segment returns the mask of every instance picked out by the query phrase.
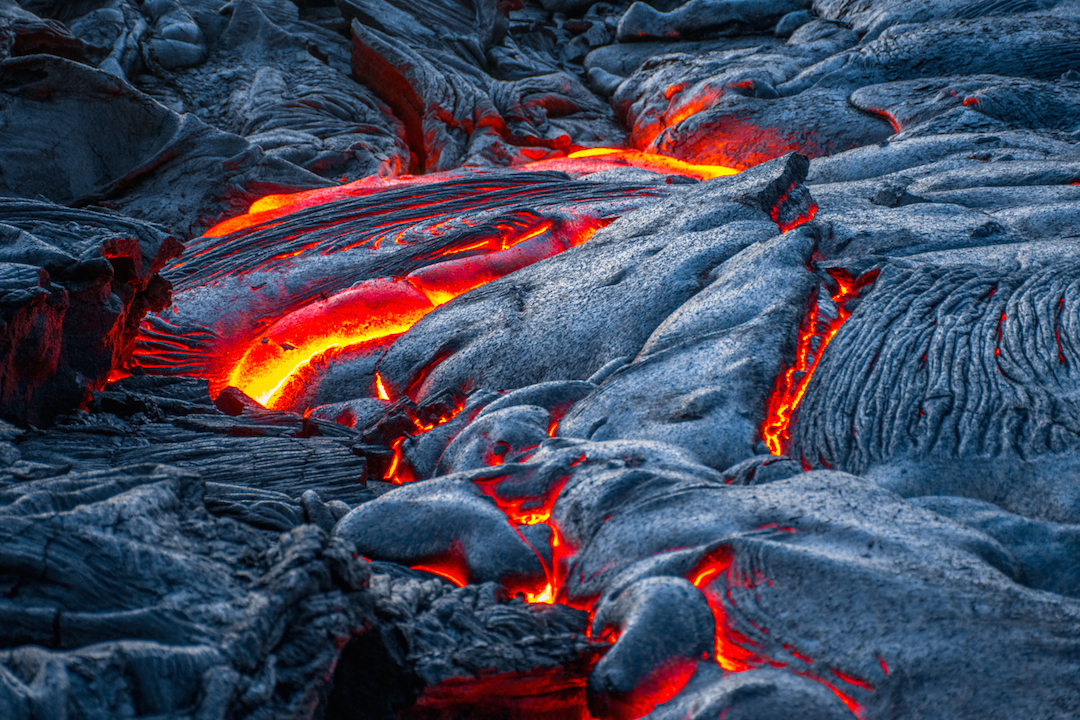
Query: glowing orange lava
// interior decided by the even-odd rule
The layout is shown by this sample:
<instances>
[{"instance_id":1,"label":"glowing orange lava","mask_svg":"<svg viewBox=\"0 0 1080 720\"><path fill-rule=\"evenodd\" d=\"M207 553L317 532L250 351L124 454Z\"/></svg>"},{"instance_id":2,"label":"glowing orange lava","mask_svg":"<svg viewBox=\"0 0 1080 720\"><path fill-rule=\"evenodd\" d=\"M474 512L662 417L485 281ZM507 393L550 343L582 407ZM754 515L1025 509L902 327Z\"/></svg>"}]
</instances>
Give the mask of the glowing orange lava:
<instances>
[{"instance_id":1,"label":"glowing orange lava","mask_svg":"<svg viewBox=\"0 0 1080 720\"><path fill-rule=\"evenodd\" d=\"M787 664L770 659L748 648L757 644L730 626L724 607L724 596L734 606L730 588L737 587L752 589L764 583L772 584L756 571L751 574L734 567L732 554L729 548L721 547L704 556L688 574L688 579L703 592L715 618L716 662L727 672L741 672L766 665L773 667L787 667ZM791 669L797 674L822 684L829 688L857 718L864 718L863 708L856 700L832 683L811 672ZM855 687L872 692L875 688L859 678L835 669L829 669L835 677ZM813 660L789 645L783 645L784 649L809 666ZM766 635L768 631L747 620L750 624Z\"/></svg>"},{"instance_id":2,"label":"glowing orange lava","mask_svg":"<svg viewBox=\"0 0 1080 720\"><path fill-rule=\"evenodd\" d=\"M441 182L460 173L433 173L428 175L387 178L372 176L338 186L286 194L267 195L253 202L246 213L223 221L215 225L203 234L207 237L220 237L276 219L302 209L345 198L366 196L394 187L421 185Z\"/></svg>"},{"instance_id":3,"label":"glowing orange lava","mask_svg":"<svg viewBox=\"0 0 1080 720\"><path fill-rule=\"evenodd\" d=\"M545 562L541 553L537 554L545 568L546 579L543 587L529 587L508 588L513 592L522 592L527 602L553 604L558 598L565 579L568 559L574 552L562 538L557 525L551 519L552 508L570 477L565 477L550 487L542 497L523 497L505 498L499 492L498 485L506 479L501 477L496 479L474 481L479 489L494 501L513 526L544 524L551 530L551 564ZM528 543L522 535L522 540Z\"/></svg>"},{"instance_id":4,"label":"glowing orange lava","mask_svg":"<svg viewBox=\"0 0 1080 720\"><path fill-rule=\"evenodd\" d=\"M701 180L705 180L737 174L738 169L717 165L695 164L664 155L636 150L609 148L592 148L570 153L564 158L553 158L526 164L522 168L530 170L554 170L566 172L573 175L582 175L622 167L634 167L662 174L676 175Z\"/></svg>"},{"instance_id":5,"label":"glowing orange lava","mask_svg":"<svg viewBox=\"0 0 1080 720\"><path fill-rule=\"evenodd\" d=\"M435 307L425 295L409 284L381 278L367 281L325 300L311 304L278 320L252 342L229 375L225 384L237 387L266 407L274 408L277 394L293 374L328 349L346 347L404 332ZM219 392L223 387L214 387L211 392Z\"/></svg>"},{"instance_id":6,"label":"glowing orange lava","mask_svg":"<svg viewBox=\"0 0 1080 720\"><path fill-rule=\"evenodd\" d=\"M382 476L382 480L398 485L413 482L416 478L412 467L403 456L403 447L407 437L403 436L391 441L390 448L392 453L390 462ZM416 429L416 435L425 433L438 426L448 423L464 410L465 400L461 399L447 412L428 422L423 421L415 414L407 409L405 413ZM381 385L381 377L376 373L377 385Z\"/></svg>"},{"instance_id":7,"label":"glowing orange lava","mask_svg":"<svg viewBox=\"0 0 1080 720\"><path fill-rule=\"evenodd\" d=\"M365 281L328 299L311 304L276 321L252 342L224 380L212 384L211 391L215 393L232 384L268 408L285 409L290 398L281 395L291 377L329 350L351 347L403 333L438 306L486 283L587 241L599 228L609 223L608 219L584 218L579 220L544 221L535 226L499 237L492 252L461 258L453 258L424 267L401 279L382 278ZM381 385L380 398L387 389Z\"/></svg>"},{"instance_id":8,"label":"glowing orange lava","mask_svg":"<svg viewBox=\"0 0 1080 720\"><path fill-rule=\"evenodd\" d=\"M817 204L811 203L805 213L801 213L791 220L785 220L781 218L782 209L790 194L798 185L798 183L793 183L780 199L776 202L770 212L771 218L778 226L782 232L787 232L813 219L818 209Z\"/></svg>"},{"instance_id":9,"label":"glowing orange lava","mask_svg":"<svg viewBox=\"0 0 1080 720\"><path fill-rule=\"evenodd\" d=\"M460 541L455 540L447 551L425 559L422 563L411 566L412 569L431 573L442 577L457 586L461 587L471 582L471 575L465 558L463 546Z\"/></svg>"},{"instance_id":10,"label":"glowing orange lava","mask_svg":"<svg viewBox=\"0 0 1080 720\"><path fill-rule=\"evenodd\" d=\"M377 395L378 399L388 401L391 399L383 381L380 373L376 372L375 376Z\"/></svg>"},{"instance_id":11,"label":"glowing orange lava","mask_svg":"<svg viewBox=\"0 0 1080 720\"><path fill-rule=\"evenodd\" d=\"M672 658L653 669L645 679L644 677L627 697L607 697L600 715L611 720L635 720L652 712L657 705L667 702L680 692L695 673L697 666L697 659Z\"/></svg>"},{"instance_id":12,"label":"glowing orange lava","mask_svg":"<svg viewBox=\"0 0 1080 720\"><path fill-rule=\"evenodd\" d=\"M372 176L338 186L285 194L267 195L253 202L246 213L217 223L203 234L207 237L220 237L277 219L301 209L346 198L367 196L390 188L431 184L461 176L462 171L449 171L418 175L406 175L394 178ZM589 148L568 153L564 156L530 162L516 168L527 171L559 171L579 176L616 168L630 166L665 174L672 174L704 180L738 173L737 169L719 165L695 164L653 152L615 148Z\"/></svg>"},{"instance_id":13,"label":"glowing orange lava","mask_svg":"<svg viewBox=\"0 0 1080 720\"><path fill-rule=\"evenodd\" d=\"M729 627L719 589L713 583L732 571L732 555L728 548L722 547L702 558L697 565L688 575L693 585L703 592L715 618L715 661L727 672L741 672L758 667L765 663L765 659L744 647L750 643L747 637Z\"/></svg>"},{"instance_id":14,"label":"glowing orange lava","mask_svg":"<svg viewBox=\"0 0 1080 720\"><path fill-rule=\"evenodd\" d=\"M790 424L823 353L850 313L844 303L877 278L878 270L871 271L854 280L848 272L838 269L833 269L828 272L837 281L838 289L831 297L837 308L837 317L832 319L820 317L820 304L812 297L800 327L794 363L778 375L766 404L766 416L761 429L761 435L773 455L783 455L788 448Z\"/></svg>"}]
</instances>

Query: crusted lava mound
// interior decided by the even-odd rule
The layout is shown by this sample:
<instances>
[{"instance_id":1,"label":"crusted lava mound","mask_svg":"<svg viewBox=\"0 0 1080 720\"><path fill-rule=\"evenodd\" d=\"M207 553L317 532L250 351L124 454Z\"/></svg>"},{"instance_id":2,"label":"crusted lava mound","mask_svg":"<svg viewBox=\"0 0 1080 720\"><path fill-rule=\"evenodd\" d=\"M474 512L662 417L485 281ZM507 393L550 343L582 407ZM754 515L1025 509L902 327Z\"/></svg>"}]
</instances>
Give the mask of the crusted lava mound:
<instances>
[{"instance_id":1,"label":"crusted lava mound","mask_svg":"<svg viewBox=\"0 0 1080 720\"><path fill-rule=\"evenodd\" d=\"M671 720L1073 719L1080 715L1080 1L705 0L602 3L585 0L0 0L0 718L129 718Z\"/></svg>"}]
</instances>

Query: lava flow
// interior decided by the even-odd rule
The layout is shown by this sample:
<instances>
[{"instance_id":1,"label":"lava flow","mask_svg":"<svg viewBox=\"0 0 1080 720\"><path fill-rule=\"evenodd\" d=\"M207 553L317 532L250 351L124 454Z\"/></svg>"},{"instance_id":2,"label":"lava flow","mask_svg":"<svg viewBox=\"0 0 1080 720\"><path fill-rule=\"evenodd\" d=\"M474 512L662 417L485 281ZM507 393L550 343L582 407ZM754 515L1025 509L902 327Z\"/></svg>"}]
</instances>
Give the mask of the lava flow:
<instances>
[{"instance_id":1,"label":"lava flow","mask_svg":"<svg viewBox=\"0 0 1080 720\"><path fill-rule=\"evenodd\" d=\"M368 196L393 188L431 185L464 176L464 171L455 170L422 175L387 178L372 176L338 186L286 194L267 195L253 202L246 213L220 222L204 233L205 237L220 237L245 229L255 227L303 209L343 199ZM618 148L590 148L569 153L565 157L545 159L524 164L516 169L533 172L548 171L564 172L576 178L598 172L628 167L633 167L653 172L703 180L736 174L740 170L720 165L696 164L661 154Z\"/></svg>"},{"instance_id":2,"label":"lava flow","mask_svg":"<svg viewBox=\"0 0 1080 720\"><path fill-rule=\"evenodd\" d=\"M403 333L435 308L466 292L535 262L585 242L608 220L585 218L577 221L544 221L533 227L484 238L452 253L447 259L421 268L401 278L379 278L362 282L325 300L305 306L273 323L251 343L228 377L227 384L237 387L268 408L286 409L291 399L280 394L291 376L322 354L332 349L352 347ZM481 250L481 255L469 254Z\"/></svg>"},{"instance_id":3,"label":"lava flow","mask_svg":"<svg viewBox=\"0 0 1080 720\"><path fill-rule=\"evenodd\" d=\"M735 173L728 167L698 165L634 150L595 148L505 171L461 170L418 177L368 178L343 186L261 198L244 215L219 223L193 242L189 253L171 268L175 306L146 320L142 326L131 368L149 373L208 377L213 395L232 385L270 409L299 411L312 375L341 353L381 352L432 310L478 287L587 241L596 231L666 191L665 185L578 182L566 178L629 167L703 180Z\"/></svg>"},{"instance_id":4,"label":"lava flow","mask_svg":"<svg viewBox=\"0 0 1080 720\"><path fill-rule=\"evenodd\" d=\"M764 648L732 627L727 616L724 601L735 608L731 588L753 589L763 584L773 584L758 571L746 572L736 567L731 550L726 547L721 547L704 556L690 572L687 577L705 596L715 619L715 660L725 671L737 673L765 666L786 667L787 663L776 661L748 648L756 646L760 649ZM810 670L792 668L792 672L822 684L832 691L857 718L863 718L863 708L852 696ZM830 668L830 672L837 678L855 687L871 692L875 689L855 676ZM784 649L794 658L808 667L812 665L812 659L785 644ZM722 596L721 587L727 588ZM766 630L757 628L767 635Z\"/></svg>"},{"instance_id":5,"label":"lava flow","mask_svg":"<svg viewBox=\"0 0 1080 720\"><path fill-rule=\"evenodd\" d=\"M567 562L572 550L561 536L557 525L551 519L551 514L558 496L569 479L568 475L557 482L540 497L504 497L499 491L499 485L505 478L475 481L478 488L495 502L524 542L534 549L545 568L546 582L544 587L517 587L507 588L511 594L523 593L528 602L552 604L558 600L566 575ZM550 548L550 562L523 536L519 527L543 524L551 531Z\"/></svg>"},{"instance_id":6,"label":"lava flow","mask_svg":"<svg viewBox=\"0 0 1080 720\"><path fill-rule=\"evenodd\" d=\"M846 303L858 294L861 289L874 282L879 274L877 270L870 271L856 278L843 269L829 269L828 272L836 282L838 287L831 295L837 314L835 318L822 317L816 290L811 298L800 326L794 362L777 376L766 404L766 416L761 429L761 435L773 455L782 456L788 448L790 425L825 349L850 315Z\"/></svg>"}]
</instances>

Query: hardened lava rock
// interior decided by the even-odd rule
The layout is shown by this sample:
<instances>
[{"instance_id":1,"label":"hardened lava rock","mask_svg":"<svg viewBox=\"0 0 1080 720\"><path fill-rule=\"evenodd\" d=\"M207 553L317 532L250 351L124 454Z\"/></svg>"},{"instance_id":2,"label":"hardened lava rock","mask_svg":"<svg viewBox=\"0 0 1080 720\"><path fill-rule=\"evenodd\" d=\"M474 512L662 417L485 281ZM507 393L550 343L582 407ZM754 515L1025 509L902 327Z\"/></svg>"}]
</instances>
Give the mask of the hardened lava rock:
<instances>
[{"instance_id":1,"label":"hardened lava rock","mask_svg":"<svg viewBox=\"0 0 1080 720\"><path fill-rule=\"evenodd\" d=\"M1076 367L1080 360L1080 7L1075 0L705 0L602 3L585 0L79 0L0 1L0 718L424 720L456 718L716 720L1072 719L1080 715L1080 496Z\"/></svg>"},{"instance_id":2,"label":"hardened lava rock","mask_svg":"<svg viewBox=\"0 0 1080 720\"><path fill-rule=\"evenodd\" d=\"M140 323L149 311L165 309L171 299L171 285L158 274L165 264L180 253L181 243L161 227L106 212L68 208L45 201L0 198L0 275L3 279L0 341L0 416L21 424L47 424L56 415L86 401L91 390L103 387L118 359L130 355Z\"/></svg>"}]
</instances>

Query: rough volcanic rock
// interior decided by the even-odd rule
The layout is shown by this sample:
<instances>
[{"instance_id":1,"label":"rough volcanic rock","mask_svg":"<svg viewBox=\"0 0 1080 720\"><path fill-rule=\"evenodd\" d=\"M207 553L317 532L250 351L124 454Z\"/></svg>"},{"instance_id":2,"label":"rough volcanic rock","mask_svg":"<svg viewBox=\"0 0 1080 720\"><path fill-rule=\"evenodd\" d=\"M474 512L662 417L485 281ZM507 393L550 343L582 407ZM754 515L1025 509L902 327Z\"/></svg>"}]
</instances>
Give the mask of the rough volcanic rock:
<instances>
[{"instance_id":1,"label":"rough volcanic rock","mask_svg":"<svg viewBox=\"0 0 1080 720\"><path fill-rule=\"evenodd\" d=\"M96 396L93 414L68 417L49 430L24 432L3 426L5 471L0 475L0 587L5 587L0 675L0 710L15 720L55 711L86 718L108 718L133 707L141 714L296 717L314 704L331 709L351 700L371 709L371 715L412 705L426 687L484 672L514 673L586 664L596 651L584 637L586 613L565 608L509 603L495 584L458 589L397 566L359 560L321 529L375 495L361 485L364 462L349 451L337 426L264 411L238 418L221 415L210 402L204 381L130 377ZM353 682L356 672L373 672L371 663L378 663L378 685ZM129 678L116 687L110 677Z\"/></svg>"},{"instance_id":2,"label":"rough volcanic rock","mask_svg":"<svg viewBox=\"0 0 1080 720\"><path fill-rule=\"evenodd\" d=\"M954 74L965 75L993 74L1044 80L1054 79L1075 68L1080 61L1080 42L1076 40L1080 22L1071 14L1033 13L896 26L872 41L819 62L778 88L783 95L791 95L813 86L855 88L877 83ZM993 53L983 52L987 37L996 38Z\"/></svg>"},{"instance_id":3,"label":"rough volcanic rock","mask_svg":"<svg viewBox=\"0 0 1080 720\"><path fill-rule=\"evenodd\" d=\"M1080 581L1076 407L1080 58L1076 1L739 0L608 4L574 0L100 1L0 0L0 415L0 427L0 718L212 718L655 718L1076 718Z\"/></svg>"},{"instance_id":4,"label":"rough volcanic rock","mask_svg":"<svg viewBox=\"0 0 1080 720\"><path fill-rule=\"evenodd\" d=\"M428 372L419 390L420 396L459 386L467 380L479 387L510 389L556 379L586 379L612 359L637 355L650 334L670 313L711 282L714 269L742 249L776 235L777 227L771 215L781 196L804 177L806 160L791 156L732 178L720 178L686 189L598 232L589 242L488 285L424 318L388 351L380 366L385 377L400 388L445 352L452 351ZM569 313L569 308L588 308L588 312ZM515 357L515 363L505 364L504 357ZM698 210L703 204L710 208L705 214Z\"/></svg>"},{"instance_id":5,"label":"rough volcanic rock","mask_svg":"<svg viewBox=\"0 0 1080 720\"><path fill-rule=\"evenodd\" d=\"M301 20L291 3L261 4L244 1L236 3L212 46L214 51L205 63L145 84L146 89L174 109L193 112L221 129L241 135L276 160L289 162L332 181L353 180L375 174L396 175L409 167L409 150L405 142L403 125L370 90L349 78L349 44L342 36Z\"/></svg>"},{"instance_id":6,"label":"rough volcanic rock","mask_svg":"<svg viewBox=\"0 0 1080 720\"><path fill-rule=\"evenodd\" d=\"M813 10L821 17L846 23L868 42L878 37L884 30L895 25L927 23L942 20L976 18L984 16L1008 15L1045 10L1061 6L1062 12L1068 13L1071 3L1058 0L1022 0L1004 3L985 3L968 0L923 1L893 0L875 0L855 2L848 0L814 0Z\"/></svg>"},{"instance_id":7,"label":"rough volcanic rock","mask_svg":"<svg viewBox=\"0 0 1080 720\"><path fill-rule=\"evenodd\" d=\"M131 354L140 322L149 310L163 310L171 300L171 286L157 272L181 251L180 243L160 227L106 212L70 209L40 200L0 199L0 258L3 270L3 354L0 387L0 415L11 421L35 424L48 423L54 416L86 401L90 389L100 389L120 360Z\"/></svg>"},{"instance_id":8,"label":"rough volcanic rock","mask_svg":"<svg viewBox=\"0 0 1080 720\"><path fill-rule=\"evenodd\" d=\"M139 219L162 223L184 235L229 211L234 211L269 191L317 187L325 183L293 165L265 158L259 149L239 137L216 130L191 115L177 115L118 78L80 64L49 56L6 59L1 66L0 109L6 119L0 135L3 193L30 198L40 194L60 204L100 203ZM98 119L90 124L82 120L86 115Z\"/></svg>"},{"instance_id":9,"label":"rough volcanic rock","mask_svg":"<svg viewBox=\"0 0 1080 720\"><path fill-rule=\"evenodd\" d=\"M772 2L762 2L758 0L689 0L677 8L666 13L658 11L645 2L634 2L619 22L617 39L624 42L647 38L682 38L719 33L745 34L772 29L781 18L789 14L808 9L810 4L809 0L784 0Z\"/></svg>"}]
</instances>

